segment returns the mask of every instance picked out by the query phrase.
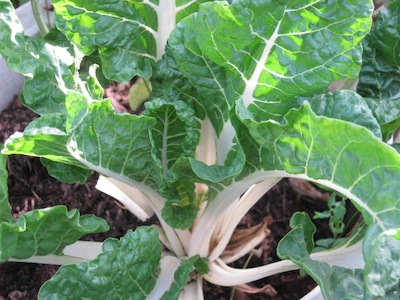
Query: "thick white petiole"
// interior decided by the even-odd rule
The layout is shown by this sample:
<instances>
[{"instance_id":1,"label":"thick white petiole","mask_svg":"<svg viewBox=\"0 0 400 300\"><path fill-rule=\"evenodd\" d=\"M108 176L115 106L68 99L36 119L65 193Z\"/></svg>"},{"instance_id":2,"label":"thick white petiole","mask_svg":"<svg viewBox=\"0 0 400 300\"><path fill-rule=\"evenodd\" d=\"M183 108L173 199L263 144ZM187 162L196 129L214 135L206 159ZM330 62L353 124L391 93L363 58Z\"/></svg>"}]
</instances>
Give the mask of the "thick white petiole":
<instances>
[{"instance_id":1,"label":"thick white petiole","mask_svg":"<svg viewBox=\"0 0 400 300\"><path fill-rule=\"evenodd\" d=\"M209 264L209 271L205 276L204 274L204 279L216 285L227 286L234 286L244 284L251 282L276 274L280 273L299 269L299 267L290 261L281 261L263 266L253 268L245 269L241 269L233 268L224 263L221 259L217 259L217 260Z\"/></svg>"},{"instance_id":2,"label":"thick white petiole","mask_svg":"<svg viewBox=\"0 0 400 300\"><path fill-rule=\"evenodd\" d=\"M224 217L223 222L219 223L214 230L217 234L214 240L211 241L212 244L218 244L212 251L209 257L210 261L212 261L219 257L224 250L228 244L231 237L235 229L239 223L245 215L265 193L277 183L282 178L269 178L259 183L254 185L249 189L246 192L240 199L238 202L233 203L229 211L233 212L227 216L226 212L223 216Z\"/></svg>"},{"instance_id":3,"label":"thick white petiole","mask_svg":"<svg viewBox=\"0 0 400 300\"><path fill-rule=\"evenodd\" d=\"M82 258L68 256L48 255L46 256L33 256L27 259L11 259L8 261L13 262L31 263L42 264L59 265L74 264L78 264L86 260Z\"/></svg>"},{"instance_id":4,"label":"thick white petiole","mask_svg":"<svg viewBox=\"0 0 400 300\"><path fill-rule=\"evenodd\" d=\"M37 256L33 256L27 259L20 259L18 260L14 259L10 259L10 261L19 262L25 262L43 264L63 265L66 264L77 264L82 262L86 260L91 260L96 258L102 251L102 244L104 244L100 242L82 241L78 241L73 244L66 246L63 252L63 255L55 255Z\"/></svg>"},{"instance_id":5,"label":"thick white petiole","mask_svg":"<svg viewBox=\"0 0 400 300\"><path fill-rule=\"evenodd\" d=\"M188 300L186 299L195 300L204 300L203 290L202 285L202 277L198 276L200 277L197 277L196 281L190 283L185 286L180 295L179 300Z\"/></svg>"},{"instance_id":6,"label":"thick white petiole","mask_svg":"<svg viewBox=\"0 0 400 300\"><path fill-rule=\"evenodd\" d=\"M218 223L219 218L225 213L235 200L249 189L253 185L259 182L265 181L267 184L271 184L286 176L286 172L272 171L269 176L265 176L265 173L259 172L261 173L256 172L241 181L235 182L235 188L230 189L228 188L219 193L217 197L208 202L208 204L200 218L198 219L192 232L192 238L189 249L189 256L198 254L204 257L208 257L210 253L211 238L213 234L214 230ZM247 213L248 209L247 208L242 210L246 212L238 212L239 216ZM240 217L235 217L235 222L240 221ZM228 243L229 241L230 235L228 238Z\"/></svg>"},{"instance_id":7,"label":"thick white petiole","mask_svg":"<svg viewBox=\"0 0 400 300\"><path fill-rule=\"evenodd\" d=\"M97 183L96 188L102 192L114 198L124 205L128 210L142 221L145 221L151 217L154 213L154 212L148 203L149 201L148 197L137 189L124 183L112 178L100 175Z\"/></svg>"},{"instance_id":8,"label":"thick white petiole","mask_svg":"<svg viewBox=\"0 0 400 300\"><path fill-rule=\"evenodd\" d=\"M169 255L165 256L161 259L160 268L160 273L155 286L152 291L148 296L147 294L146 300L156 300L161 299L163 295L173 283L174 279L173 275L178 268L181 262L178 258L174 256Z\"/></svg>"},{"instance_id":9,"label":"thick white petiole","mask_svg":"<svg viewBox=\"0 0 400 300\"><path fill-rule=\"evenodd\" d=\"M247 283L276 274L288 271L299 269L299 267L290 261L286 260L281 261L258 267L246 269L239 269L230 267L220 259L217 260L209 264L209 273L204 275L204 279L214 284L224 286L233 286ZM363 268L365 263L362 254L362 241L360 241L350 247L343 246L336 249L314 253L310 255L311 259L333 265L354 269L359 268Z\"/></svg>"}]
</instances>

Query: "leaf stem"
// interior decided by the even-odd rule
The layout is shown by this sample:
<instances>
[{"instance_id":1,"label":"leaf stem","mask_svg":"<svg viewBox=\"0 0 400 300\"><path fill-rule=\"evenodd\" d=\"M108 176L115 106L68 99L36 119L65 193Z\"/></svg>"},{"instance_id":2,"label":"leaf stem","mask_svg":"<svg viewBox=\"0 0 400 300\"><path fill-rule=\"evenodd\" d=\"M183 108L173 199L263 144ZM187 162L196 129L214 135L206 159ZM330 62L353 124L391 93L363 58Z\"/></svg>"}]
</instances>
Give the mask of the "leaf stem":
<instances>
[{"instance_id":1,"label":"leaf stem","mask_svg":"<svg viewBox=\"0 0 400 300\"><path fill-rule=\"evenodd\" d=\"M40 33L42 36L43 38L49 32L49 28L47 24L41 11L40 4L41 1L39 0L30 0L32 8L32 11L35 19L40 31Z\"/></svg>"},{"instance_id":2,"label":"leaf stem","mask_svg":"<svg viewBox=\"0 0 400 300\"><path fill-rule=\"evenodd\" d=\"M276 178L268 179L254 185L249 189L246 192L240 199L240 200L232 205L232 214L228 214L226 219L224 221L217 225L214 231L217 235L212 243L217 245L212 251L209 257L210 261L212 261L219 257L226 247L235 229L240 221L251 208L258 202L261 197L282 178L278 177Z\"/></svg>"},{"instance_id":3,"label":"leaf stem","mask_svg":"<svg viewBox=\"0 0 400 300\"><path fill-rule=\"evenodd\" d=\"M250 253L242 269L246 269L250 261L254 254L255 253ZM236 290L236 286L235 285L232 289L231 295L229 300L233 300L234 299L234 295Z\"/></svg>"}]
</instances>

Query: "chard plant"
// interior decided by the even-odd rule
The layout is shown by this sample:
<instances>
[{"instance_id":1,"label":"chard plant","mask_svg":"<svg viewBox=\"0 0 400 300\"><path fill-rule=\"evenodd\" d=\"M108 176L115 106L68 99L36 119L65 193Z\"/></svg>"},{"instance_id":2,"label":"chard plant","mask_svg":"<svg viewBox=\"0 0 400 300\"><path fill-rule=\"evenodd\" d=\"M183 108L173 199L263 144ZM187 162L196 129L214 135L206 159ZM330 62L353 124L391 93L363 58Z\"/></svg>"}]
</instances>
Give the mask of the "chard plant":
<instances>
[{"instance_id":1,"label":"chard plant","mask_svg":"<svg viewBox=\"0 0 400 300\"><path fill-rule=\"evenodd\" d=\"M55 26L44 39L27 38L9 0L0 0L0 53L6 60L10 69L25 75L22 102L41 116L25 129L12 135L1 148L0 164L0 261L16 260L64 264L54 277L42 285L38 299L203 299L202 280L223 286L246 284L277 273L299 269L316 280L325 299L398 299L400 271L400 157L390 140L399 125L400 0L387 4L373 24L373 3L369 0L268 0L256 1L150 0L110 1L54 0ZM296 212L290 220L291 231L280 241L276 252L282 261L253 268L237 269L228 265L245 255L266 237L265 224L239 233L234 231L238 223L258 200L283 178L289 177L307 180L349 199L360 212L364 221L335 249L313 252L315 227L308 214ZM26 212L16 220L12 217L7 195L6 156L12 154L39 156L51 175L66 183L84 182L92 171L100 173L98 188L116 198L141 220L157 215L160 224L130 231L120 239L108 239L102 243L78 241L83 234L108 231L105 220L59 206ZM141 76L151 92L142 115L117 114L104 94L100 78L120 82L128 81ZM353 82L359 79L356 90L329 90L333 82Z\"/></svg>"}]
</instances>

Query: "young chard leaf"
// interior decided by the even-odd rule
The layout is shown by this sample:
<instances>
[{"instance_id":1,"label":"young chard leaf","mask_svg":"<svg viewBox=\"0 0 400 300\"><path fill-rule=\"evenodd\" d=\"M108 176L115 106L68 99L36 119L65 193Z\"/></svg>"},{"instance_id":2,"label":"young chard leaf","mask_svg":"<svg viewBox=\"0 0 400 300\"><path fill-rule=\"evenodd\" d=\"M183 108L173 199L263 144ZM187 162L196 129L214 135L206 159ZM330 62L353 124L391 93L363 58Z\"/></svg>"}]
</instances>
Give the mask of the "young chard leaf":
<instances>
[{"instance_id":1,"label":"young chard leaf","mask_svg":"<svg viewBox=\"0 0 400 300\"><path fill-rule=\"evenodd\" d=\"M67 211L66 206L57 206L49 208L30 211L19 216L16 222L12 223L0 222L0 261L3 262L11 258L21 259L25 259L35 255L61 254L62 251L66 246L75 242L84 235L90 233L103 232L107 231L109 227L106 221L93 215L89 215L79 216L79 212L76 210Z\"/></svg>"},{"instance_id":2,"label":"young chard leaf","mask_svg":"<svg viewBox=\"0 0 400 300\"><path fill-rule=\"evenodd\" d=\"M112 299L117 296L123 299L177 299L180 291L187 282L189 273L194 270L195 266L199 261L198 257L175 259L170 260L170 256L162 258L162 245L158 238L158 232L152 227L140 227L134 231L129 231L121 240L111 239L106 240L103 245L103 253L93 260L84 262L78 265L69 265L61 267L54 277L45 283L40 290L38 299L53 299L54 297L66 299L97 299L101 298Z\"/></svg>"},{"instance_id":3,"label":"young chard leaf","mask_svg":"<svg viewBox=\"0 0 400 300\"><path fill-rule=\"evenodd\" d=\"M316 227L315 226L312 222L310 218L306 213L297 212L292 215L292 216L289 222L290 227L292 228L301 227L304 232L304 237L303 241L305 242L307 251L309 253L311 253L314 248L314 235L316 231Z\"/></svg>"},{"instance_id":4,"label":"young chard leaf","mask_svg":"<svg viewBox=\"0 0 400 300\"><path fill-rule=\"evenodd\" d=\"M193 156L199 140L199 130L194 111L184 101L177 101L170 103L161 99L154 99L150 102L146 103L146 109L142 114L147 116L152 117L157 121L155 125L152 129L152 136L156 153L162 164L163 176L166 177L169 170L181 156Z\"/></svg>"}]
</instances>

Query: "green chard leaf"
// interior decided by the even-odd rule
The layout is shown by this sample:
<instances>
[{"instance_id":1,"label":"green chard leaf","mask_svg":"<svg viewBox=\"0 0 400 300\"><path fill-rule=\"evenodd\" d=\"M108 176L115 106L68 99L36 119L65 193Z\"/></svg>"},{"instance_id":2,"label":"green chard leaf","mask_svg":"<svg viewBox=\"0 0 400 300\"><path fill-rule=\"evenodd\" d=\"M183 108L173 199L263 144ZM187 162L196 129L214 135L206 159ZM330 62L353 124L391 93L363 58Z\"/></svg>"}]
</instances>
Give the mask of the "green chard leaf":
<instances>
[{"instance_id":1,"label":"green chard leaf","mask_svg":"<svg viewBox=\"0 0 400 300\"><path fill-rule=\"evenodd\" d=\"M262 178L272 177L273 171L282 170L291 174L300 174L309 167L296 170L296 161L287 163L289 169L277 164L276 156L292 157L296 160L297 150L282 152L274 146L274 142L263 144L269 133L255 134L263 120L284 121L284 117L290 109L299 107L299 96L309 100L318 115L345 120L369 128L377 137L381 137L380 128L365 101L359 96L349 91L315 96L326 91L331 82L343 78L356 78L361 65L361 51L360 42L370 29L372 9L370 1L349 1L344 2L328 1L323 3L304 1L278 3L266 1L261 3L238 1L231 5L221 2L212 2L201 5L198 12L182 20L172 32L166 50L166 55L157 65L157 79L161 81L153 84L155 94L170 100L183 99L191 105L201 119L205 119L204 114L210 119L216 133L216 161L209 165L190 158L179 159L172 169L175 182L183 178L207 184L210 190L210 199L214 199L233 183L238 187L231 200L217 201L232 201L250 186L245 183L241 186L238 182L262 170L267 172L263 175L253 175ZM320 145L324 150L336 146L331 133ZM245 117L235 114L235 105L243 106L247 112ZM331 175L323 174L323 178L331 180ZM242 98L241 105L236 102L237 98ZM273 137L285 139L277 133ZM316 172L323 171L316 164ZM297 133L302 136L300 124ZM345 159L348 163L352 162L351 157ZM347 184L351 186L350 175ZM335 186L341 188L343 182Z\"/></svg>"},{"instance_id":2,"label":"green chard leaf","mask_svg":"<svg viewBox=\"0 0 400 300\"><path fill-rule=\"evenodd\" d=\"M228 119L230 107L237 95L231 95L232 89L231 85L236 83L235 77L230 75L227 71L205 57L198 45L195 33L192 27L194 27L195 15L192 15L180 22L172 32L166 50L166 56L157 65L157 75L161 77L161 91L156 82L154 85L154 92L159 94L172 100L177 99L182 99L196 108L196 114L201 114L204 110L211 121L218 135L219 135Z\"/></svg>"},{"instance_id":3,"label":"green chard leaf","mask_svg":"<svg viewBox=\"0 0 400 300\"><path fill-rule=\"evenodd\" d=\"M74 159L68 152L66 146L68 140L68 136L65 130L65 125L66 119L64 114L58 113L60 114L47 114L31 122L25 129L23 133L18 132L12 135L6 142L4 148L3 153L8 154L16 154L33 155L50 159L58 160L60 162L73 164L77 163Z\"/></svg>"},{"instance_id":4,"label":"green chard leaf","mask_svg":"<svg viewBox=\"0 0 400 300\"><path fill-rule=\"evenodd\" d=\"M67 211L66 206L56 206L50 208L34 210L30 211L19 216L16 222L10 223L0 223L0 261L3 262L11 258L21 259L25 259L35 255L61 254L62 251L66 246L75 242L84 235L89 233L104 232L109 229L106 221L93 215L89 215L79 216L79 212L76 210Z\"/></svg>"},{"instance_id":5,"label":"green chard leaf","mask_svg":"<svg viewBox=\"0 0 400 300\"><path fill-rule=\"evenodd\" d=\"M95 99L102 99L103 95L103 89L99 84L94 73L97 67L93 66L88 66L89 74L80 78L76 72L80 68L83 56L60 32L53 30L47 40L35 38L35 39L25 36L23 30L20 20L17 17L10 1L4 0L0 0L0 53L6 61L9 69L25 76L24 91L21 101L32 110L41 115L50 114L65 113L65 100L67 93L71 90L75 90Z\"/></svg>"},{"instance_id":6,"label":"green chard leaf","mask_svg":"<svg viewBox=\"0 0 400 300\"><path fill-rule=\"evenodd\" d=\"M283 170L289 174L298 175L331 188L348 197L363 215L367 224L377 223L386 230L400 228L399 219L400 204L396 195L400 182L400 157L394 149L379 140L367 129L348 122L317 116L313 113L308 103L304 103L298 110L292 110L286 115L284 124L268 121L256 123L251 117L249 112L238 101L238 117L250 128L250 132L253 137L265 149L260 149L262 158L262 165L265 170Z\"/></svg>"},{"instance_id":7,"label":"green chard leaf","mask_svg":"<svg viewBox=\"0 0 400 300\"><path fill-rule=\"evenodd\" d=\"M103 174L107 175L134 185L138 184L147 191L151 188L156 189L162 186L163 180L160 161L155 157L150 132L155 124L155 119L145 116L140 116L125 114L116 114L109 101L93 101L88 107L87 114L82 117L78 111L77 115L80 120L73 131L67 145L68 150L74 158L91 169Z\"/></svg>"},{"instance_id":8,"label":"green chard leaf","mask_svg":"<svg viewBox=\"0 0 400 300\"><path fill-rule=\"evenodd\" d=\"M368 128L377 138L382 139L382 135L379 124L373 114L367 103L369 103L355 92L347 90L342 90L332 93L321 94L313 97L304 99L301 98L296 101L303 103L305 101L309 102L313 111L317 115L347 121Z\"/></svg>"},{"instance_id":9,"label":"green chard leaf","mask_svg":"<svg viewBox=\"0 0 400 300\"><path fill-rule=\"evenodd\" d=\"M150 102L146 103L146 109L142 114L147 116L152 117L157 121L156 125L152 128L152 136L156 151L157 151L156 155L162 163L163 173L164 177L166 177L169 170L181 156L193 156L199 140L199 127L195 118L194 112L184 101L177 101L170 103L161 99L154 99Z\"/></svg>"},{"instance_id":10,"label":"green chard leaf","mask_svg":"<svg viewBox=\"0 0 400 300\"><path fill-rule=\"evenodd\" d=\"M357 92L363 96L372 110L380 125L385 140L389 139L391 135L400 125L400 73L399 69L400 59L400 22L399 18L400 10L400 0L395 0L390 3L379 12L377 20L368 36L363 41L363 61L357 88Z\"/></svg>"},{"instance_id":11,"label":"green chard leaf","mask_svg":"<svg viewBox=\"0 0 400 300\"><path fill-rule=\"evenodd\" d=\"M66 146L70 137L65 131L65 127L66 119L64 114L47 114L31 122L26 128L22 134L18 132L12 135L6 142L3 152L5 154L20 154L40 157L42 162L47 169L50 175L63 182L68 183L84 183L92 170L87 169L85 165L76 160L68 151Z\"/></svg>"},{"instance_id":12,"label":"green chard leaf","mask_svg":"<svg viewBox=\"0 0 400 300\"><path fill-rule=\"evenodd\" d=\"M55 24L67 37L70 41L74 42L86 56L97 50L102 61L102 69L107 78L121 82L130 81L136 74L147 79L151 77L154 63L163 55L166 42L172 30L179 20L196 11L200 3L206 0L186 1L172 1L168 0L152 1L124 1L114 0L108 3L79 0L54 0L53 4L55 9Z\"/></svg>"},{"instance_id":13,"label":"green chard leaf","mask_svg":"<svg viewBox=\"0 0 400 300\"><path fill-rule=\"evenodd\" d=\"M259 118L281 120L283 115L294 105L294 98L300 96L311 96L326 89L331 82L342 78L357 77L361 62L361 52L360 41L370 30L372 7L370 1L352 1L340 2L333 0L324 2L298 1L284 1L280 3L273 1L252 2L238 1L229 6L224 2L211 2L201 5L198 12L182 20L173 31L166 50L168 66L178 66L180 70L169 74L180 74L186 78L197 92L194 97L202 106L211 120L218 136L222 132L229 117L230 108L238 97L242 97L244 104ZM186 82L181 84L174 81L177 96L190 89ZM334 15L335 22L331 23Z\"/></svg>"},{"instance_id":14,"label":"green chard leaf","mask_svg":"<svg viewBox=\"0 0 400 300\"><path fill-rule=\"evenodd\" d=\"M363 245L363 250L366 261L366 265L364 271L364 283L367 287L369 292L375 296L386 297L385 299L389 299L388 295L398 296L400 292L400 241L397 235L397 239L392 237L390 232L385 232L376 225L369 227Z\"/></svg>"},{"instance_id":15,"label":"green chard leaf","mask_svg":"<svg viewBox=\"0 0 400 300\"><path fill-rule=\"evenodd\" d=\"M41 158L41 162L46 168L50 176L51 176L62 182L71 184L76 183L84 184L87 180L90 174L91 174L91 170L76 166L68 164L59 163L45 158Z\"/></svg>"},{"instance_id":16,"label":"green chard leaf","mask_svg":"<svg viewBox=\"0 0 400 300\"><path fill-rule=\"evenodd\" d=\"M24 95L23 100L24 104L34 111L40 114L47 113L55 113L65 111L64 100L65 89L74 87L73 78L69 68L73 63L73 58L65 48L51 45L40 39L34 39L24 36L22 25L18 19L12 6L10 1L4 0L0 0L0 53L4 58L12 71L23 74L25 77L24 89L30 91Z\"/></svg>"},{"instance_id":17,"label":"green chard leaf","mask_svg":"<svg viewBox=\"0 0 400 300\"><path fill-rule=\"evenodd\" d=\"M182 199L180 199L176 202L174 202L169 199L170 201L166 202L162 210L162 217L171 227L179 229L186 229L191 227L198 213L199 209L197 205L193 202L186 204L182 204Z\"/></svg>"},{"instance_id":18,"label":"green chard leaf","mask_svg":"<svg viewBox=\"0 0 400 300\"><path fill-rule=\"evenodd\" d=\"M184 163L181 159L174 170L177 177L184 173L186 178L191 177L196 181L210 184L213 197L231 183L235 176L246 177L249 173L261 168L261 160L258 142L249 136L248 130L240 125L241 121L236 120L235 111L236 99L241 98L255 120L272 120L282 121L283 117L291 108L300 106L296 99L300 96L308 98L325 91L331 82L345 77L356 77L361 64L361 52L360 41L368 32L371 21L372 6L368 1L348 1L339 4L335 1L328 1L323 3L306 1L277 3L272 1L265 1L261 3L238 1L230 5L224 2L211 2L201 5L198 12L182 20L171 33L164 58L157 64L156 82L152 83L155 95L174 101L179 98L191 105L200 119L210 119L216 134L216 161L210 166L197 161L188 160ZM368 126L379 136L376 123L361 97L346 95L351 99L363 103L358 112L353 111L362 126ZM334 114L328 109L321 109L319 113L344 118L346 117L339 106ZM326 103L332 103L343 95L326 96ZM241 144L235 137L236 133L240 134ZM331 24L333 14L337 20ZM354 120L349 112L347 119ZM256 148L248 147L253 143ZM243 152L247 154L244 159Z\"/></svg>"},{"instance_id":19,"label":"green chard leaf","mask_svg":"<svg viewBox=\"0 0 400 300\"><path fill-rule=\"evenodd\" d=\"M271 174L281 170L321 184L348 196L362 214L366 223L379 232L364 241L364 257L367 261L366 271L352 270L330 265L310 259L309 254L313 248L312 236L316 226L295 214L291 220L292 231L282 241L278 249L279 256L283 259L289 259L297 264L319 284L326 299L396 299L399 279L397 270L399 265L398 250L398 240L388 235L399 237L399 203L396 191L400 181L400 157L396 151L378 139L367 129L349 122L316 115L311 109L311 105L306 100L300 108L291 110L281 124L271 121L255 122L250 113L239 101L237 107L238 118L247 126L248 132L244 134L239 131L239 139L244 141L248 134L263 147L259 149L262 168L267 171L264 176L268 178L268 168ZM323 103L317 111L326 110Z\"/></svg>"},{"instance_id":20,"label":"green chard leaf","mask_svg":"<svg viewBox=\"0 0 400 300\"><path fill-rule=\"evenodd\" d=\"M97 299L101 298L112 299L116 297L124 299L177 299L182 288L187 282L189 273L194 270L200 260L198 256L180 259L169 256L162 258L162 245L158 238L158 232L152 227L140 227L133 231L129 231L121 240L111 239L106 240L103 245L103 253L93 260L84 262L78 265L69 265L61 267L54 277L45 283L40 290L38 299L51 299L55 298L72 299Z\"/></svg>"}]
</instances>

